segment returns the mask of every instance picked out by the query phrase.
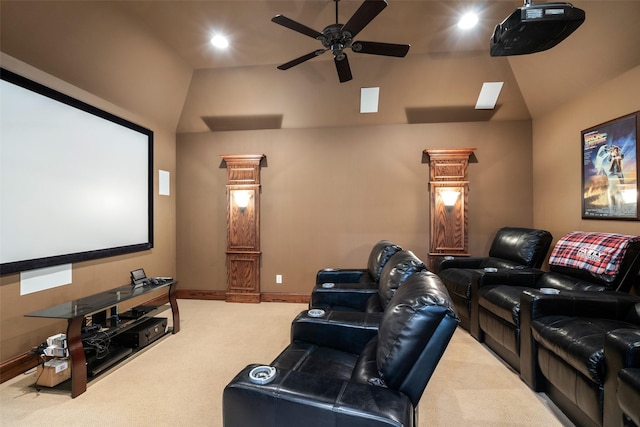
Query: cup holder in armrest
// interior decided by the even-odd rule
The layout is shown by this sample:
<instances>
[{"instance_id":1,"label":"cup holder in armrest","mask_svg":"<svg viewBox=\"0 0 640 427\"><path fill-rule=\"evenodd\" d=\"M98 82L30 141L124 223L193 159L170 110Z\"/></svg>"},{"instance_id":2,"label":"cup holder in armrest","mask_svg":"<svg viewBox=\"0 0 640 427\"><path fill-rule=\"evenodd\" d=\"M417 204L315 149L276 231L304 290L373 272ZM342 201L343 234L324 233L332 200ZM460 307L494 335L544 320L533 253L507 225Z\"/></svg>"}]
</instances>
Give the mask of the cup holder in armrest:
<instances>
[{"instance_id":1,"label":"cup holder in armrest","mask_svg":"<svg viewBox=\"0 0 640 427\"><path fill-rule=\"evenodd\" d=\"M322 283L321 287L327 289L333 288L335 287L335 283L332 283L328 282L326 283Z\"/></svg>"},{"instance_id":2,"label":"cup holder in armrest","mask_svg":"<svg viewBox=\"0 0 640 427\"><path fill-rule=\"evenodd\" d=\"M276 368L271 366L262 365L254 368L249 372L249 378L251 382L255 384L264 385L269 383L275 379L277 372Z\"/></svg>"},{"instance_id":3,"label":"cup holder in armrest","mask_svg":"<svg viewBox=\"0 0 640 427\"><path fill-rule=\"evenodd\" d=\"M311 309L307 311L307 315L310 317L317 318L326 316L325 315L325 310L321 309Z\"/></svg>"}]
</instances>

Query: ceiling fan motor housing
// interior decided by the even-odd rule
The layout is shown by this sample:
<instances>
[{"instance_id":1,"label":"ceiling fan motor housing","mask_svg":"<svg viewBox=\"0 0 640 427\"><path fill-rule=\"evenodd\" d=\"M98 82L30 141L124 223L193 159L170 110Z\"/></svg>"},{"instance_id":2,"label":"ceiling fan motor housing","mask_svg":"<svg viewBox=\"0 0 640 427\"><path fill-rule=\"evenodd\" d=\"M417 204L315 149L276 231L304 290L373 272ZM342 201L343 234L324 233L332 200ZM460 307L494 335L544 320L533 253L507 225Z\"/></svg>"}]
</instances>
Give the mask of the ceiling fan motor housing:
<instances>
[{"instance_id":1,"label":"ceiling fan motor housing","mask_svg":"<svg viewBox=\"0 0 640 427\"><path fill-rule=\"evenodd\" d=\"M336 23L327 26L320 32L282 15L277 15L271 20L273 22L320 41L325 49L319 49L301 56L277 67L282 70L286 70L309 60L329 50L332 52L339 79L341 83L351 80L352 78L349 62L344 50L350 48L355 52L376 55L404 57L407 53L411 45L404 45L388 43L365 41L353 42L353 38L387 6L387 0L365 0L345 25L338 23L338 0L334 0L336 5Z\"/></svg>"}]
</instances>

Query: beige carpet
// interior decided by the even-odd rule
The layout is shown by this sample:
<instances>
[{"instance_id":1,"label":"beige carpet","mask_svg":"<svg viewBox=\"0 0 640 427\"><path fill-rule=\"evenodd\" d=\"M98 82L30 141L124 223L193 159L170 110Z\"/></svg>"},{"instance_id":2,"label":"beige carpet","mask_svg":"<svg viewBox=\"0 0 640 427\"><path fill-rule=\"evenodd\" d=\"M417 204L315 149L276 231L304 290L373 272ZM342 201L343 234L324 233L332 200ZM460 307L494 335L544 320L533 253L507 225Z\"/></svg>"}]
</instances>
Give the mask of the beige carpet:
<instances>
[{"instance_id":1,"label":"beige carpet","mask_svg":"<svg viewBox=\"0 0 640 427\"><path fill-rule=\"evenodd\" d=\"M237 304L216 301L180 300L181 332L168 337L141 354L89 384L88 391L77 398L47 389L38 392L33 388L35 373L31 372L0 385L0 426L222 426L222 390L231 378L249 363L268 363L288 344L290 322L296 314L305 309L306 305L281 303ZM466 331L458 329L424 393L420 405L420 426L555 426L570 425L544 397L531 391L517 376L483 346L470 337Z\"/></svg>"}]
</instances>

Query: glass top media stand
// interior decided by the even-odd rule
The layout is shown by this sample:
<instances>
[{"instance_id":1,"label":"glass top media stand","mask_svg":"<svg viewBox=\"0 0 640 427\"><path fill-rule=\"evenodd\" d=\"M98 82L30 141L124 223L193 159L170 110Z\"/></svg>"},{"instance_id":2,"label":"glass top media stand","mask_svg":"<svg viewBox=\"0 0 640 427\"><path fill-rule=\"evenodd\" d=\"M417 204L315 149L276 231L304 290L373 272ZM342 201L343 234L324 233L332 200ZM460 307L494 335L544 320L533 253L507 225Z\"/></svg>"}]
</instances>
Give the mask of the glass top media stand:
<instances>
[{"instance_id":1,"label":"glass top media stand","mask_svg":"<svg viewBox=\"0 0 640 427\"><path fill-rule=\"evenodd\" d=\"M82 339L83 328L86 324L85 318L111 309L111 320L100 330L110 338L141 324L157 313L164 311L168 307L161 305L153 307L138 318L119 319L117 315L117 306L122 302L143 296L159 289L167 289L169 302L172 311L173 323L172 334L178 333L180 329L179 312L175 294L177 281L171 279L143 286L124 285L117 288L26 314L25 317L33 317L63 319L67 319L68 323L66 335L71 365L71 394L73 398L85 392L87 387L87 362Z\"/></svg>"}]
</instances>

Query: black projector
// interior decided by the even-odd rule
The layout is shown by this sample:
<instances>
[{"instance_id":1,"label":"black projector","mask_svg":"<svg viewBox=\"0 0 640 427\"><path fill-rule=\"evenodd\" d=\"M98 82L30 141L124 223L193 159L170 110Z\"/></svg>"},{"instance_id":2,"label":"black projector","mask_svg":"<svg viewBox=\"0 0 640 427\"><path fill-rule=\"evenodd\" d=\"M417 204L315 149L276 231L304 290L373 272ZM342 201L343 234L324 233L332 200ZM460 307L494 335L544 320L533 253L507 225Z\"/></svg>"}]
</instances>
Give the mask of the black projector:
<instances>
[{"instance_id":1,"label":"black projector","mask_svg":"<svg viewBox=\"0 0 640 427\"><path fill-rule=\"evenodd\" d=\"M546 50L555 46L565 39L585 21L585 12L567 3L549 3L533 4L529 3L517 9L501 23L497 25L490 42L490 56L505 56L529 54Z\"/></svg>"}]
</instances>

